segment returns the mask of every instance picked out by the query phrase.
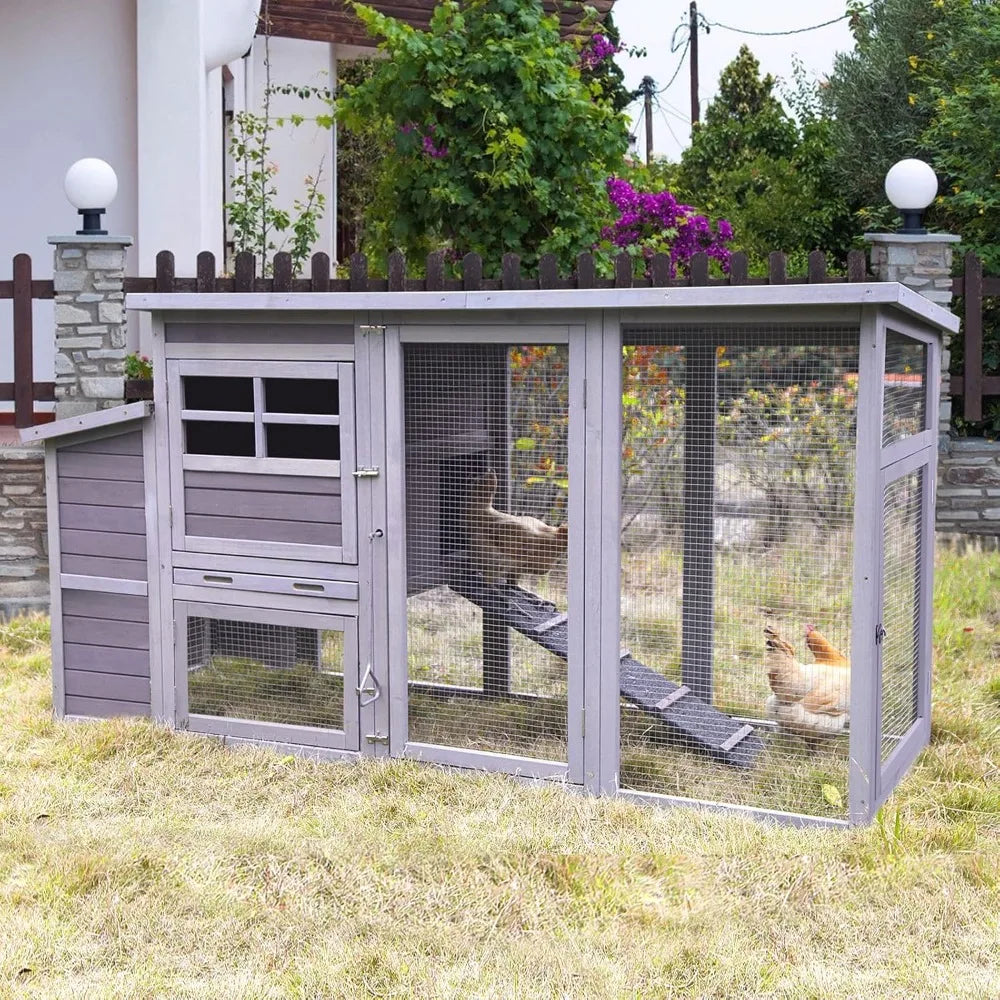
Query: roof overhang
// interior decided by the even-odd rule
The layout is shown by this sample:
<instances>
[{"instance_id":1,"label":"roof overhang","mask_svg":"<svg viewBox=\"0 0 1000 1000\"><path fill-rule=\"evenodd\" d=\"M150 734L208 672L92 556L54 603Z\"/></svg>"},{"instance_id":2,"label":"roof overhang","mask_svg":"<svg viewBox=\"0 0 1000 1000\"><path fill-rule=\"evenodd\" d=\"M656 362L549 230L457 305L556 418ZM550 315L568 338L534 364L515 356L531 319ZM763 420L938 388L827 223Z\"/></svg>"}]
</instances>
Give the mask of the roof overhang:
<instances>
[{"instance_id":1,"label":"roof overhang","mask_svg":"<svg viewBox=\"0 0 1000 1000\"><path fill-rule=\"evenodd\" d=\"M280 37L304 39L373 48L376 44L344 0L265 0L261 10L257 33ZM575 35L586 6L593 7L602 19L610 12L615 0L542 0L547 14L558 13L564 37ZM369 5L385 14L395 17L420 30L426 30L438 0L392 0L388 2L373 0Z\"/></svg>"}]
</instances>

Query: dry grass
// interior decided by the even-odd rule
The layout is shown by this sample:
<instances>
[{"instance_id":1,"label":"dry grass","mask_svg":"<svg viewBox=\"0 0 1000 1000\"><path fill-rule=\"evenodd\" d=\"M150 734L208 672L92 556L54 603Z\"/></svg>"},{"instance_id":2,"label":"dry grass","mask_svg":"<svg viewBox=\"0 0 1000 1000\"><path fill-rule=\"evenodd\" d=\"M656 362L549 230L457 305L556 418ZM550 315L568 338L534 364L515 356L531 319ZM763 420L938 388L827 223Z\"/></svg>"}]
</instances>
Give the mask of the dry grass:
<instances>
[{"instance_id":1,"label":"dry grass","mask_svg":"<svg viewBox=\"0 0 1000 1000\"><path fill-rule=\"evenodd\" d=\"M937 676L933 742L874 828L861 831L798 831L683 810L665 812L514 783L501 777L457 774L406 762L320 765L263 751L233 750L136 721L65 725L51 721L44 620L21 620L0 629L0 704L5 714L0 756L0 997L110 998L423 997L486 998L576 997L993 998L1000 995L1000 761L1000 554L941 555L935 635Z\"/></svg>"}]
</instances>

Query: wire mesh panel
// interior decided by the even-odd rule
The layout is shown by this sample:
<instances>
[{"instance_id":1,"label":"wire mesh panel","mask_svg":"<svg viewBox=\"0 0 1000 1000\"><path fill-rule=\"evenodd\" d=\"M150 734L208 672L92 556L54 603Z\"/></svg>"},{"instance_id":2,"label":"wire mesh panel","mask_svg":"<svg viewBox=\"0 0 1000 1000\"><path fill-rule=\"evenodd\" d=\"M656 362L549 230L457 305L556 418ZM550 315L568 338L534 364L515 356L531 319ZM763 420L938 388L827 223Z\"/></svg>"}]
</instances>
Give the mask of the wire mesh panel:
<instances>
[{"instance_id":1,"label":"wire mesh panel","mask_svg":"<svg viewBox=\"0 0 1000 1000\"><path fill-rule=\"evenodd\" d=\"M886 333L885 358L883 390L883 418L882 441L883 446L911 437L926 429L927 399L926 389L928 345L890 329Z\"/></svg>"},{"instance_id":2,"label":"wire mesh panel","mask_svg":"<svg viewBox=\"0 0 1000 1000\"><path fill-rule=\"evenodd\" d=\"M305 625L281 624L253 619L252 613L237 616L233 608L228 618L225 609L211 615L197 612L184 616L186 704L188 719L202 719L197 728L209 731L229 731L239 735L257 735L319 745L342 745L343 739L330 739L331 734L343 736L350 727L356 681L356 650L350 620L324 619L331 627L317 627L315 616ZM213 727L212 720L225 720L229 727ZM345 706L345 687L352 697ZM252 724L262 724L257 734Z\"/></svg>"},{"instance_id":3,"label":"wire mesh panel","mask_svg":"<svg viewBox=\"0 0 1000 1000\"><path fill-rule=\"evenodd\" d=\"M621 785L625 788L795 812L841 817L846 803L850 673L846 653L850 645L858 332L851 328L765 329L721 327L671 330L635 329L625 332L623 398L622 533Z\"/></svg>"},{"instance_id":4,"label":"wire mesh panel","mask_svg":"<svg viewBox=\"0 0 1000 1000\"><path fill-rule=\"evenodd\" d=\"M890 482L884 492L883 527L883 575L881 621L881 760L886 760L917 719L917 694L920 664L919 644L920 572L922 552L923 471L917 470Z\"/></svg>"},{"instance_id":5,"label":"wire mesh panel","mask_svg":"<svg viewBox=\"0 0 1000 1000\"><path fill-rule=\"evenodd\" d=\"M567 346L407 344L404 359L407 549L408 740L413 743L491 752L547 761L567 762L567 602L566 571L568 490L569 359Z\"/></svg>"}]
</instances>

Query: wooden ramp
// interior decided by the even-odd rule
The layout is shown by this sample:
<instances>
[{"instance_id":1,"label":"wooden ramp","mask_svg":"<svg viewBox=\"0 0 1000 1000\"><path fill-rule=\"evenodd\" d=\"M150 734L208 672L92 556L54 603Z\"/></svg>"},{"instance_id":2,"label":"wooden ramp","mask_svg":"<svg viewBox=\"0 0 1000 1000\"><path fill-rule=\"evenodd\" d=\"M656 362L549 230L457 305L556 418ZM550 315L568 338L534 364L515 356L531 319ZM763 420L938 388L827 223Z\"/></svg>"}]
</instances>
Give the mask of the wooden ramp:
<instances>
[{"instance_id":1,"label":"wooden ramp","mask_svg":"<svg viewBox=\"0 0 1000 1000\"><path fill-rule=\"evenodd\" d=\"M763 742L753 726L734 720L691 693L687 687L668 680L624 651L619 664L620 690L623 697L664 726L671 740L705 753L718 762L742 768L752 767L763 748ZM509 586L487 587L481 575L466 562L454 562L449 586L463 597L555 655L568 659L568 635L567 614L559 612L555 605L519 587Z\"/></svg>"}]
</instances>

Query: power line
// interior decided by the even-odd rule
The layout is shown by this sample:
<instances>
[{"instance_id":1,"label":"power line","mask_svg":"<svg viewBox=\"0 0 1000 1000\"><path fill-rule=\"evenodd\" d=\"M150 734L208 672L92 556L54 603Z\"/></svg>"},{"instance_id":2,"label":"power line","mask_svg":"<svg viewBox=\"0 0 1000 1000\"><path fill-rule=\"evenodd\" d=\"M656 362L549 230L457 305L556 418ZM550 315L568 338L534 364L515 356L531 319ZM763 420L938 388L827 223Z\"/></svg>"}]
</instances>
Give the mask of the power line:
<instances>
[{"instance_id":1,"label":"power line","mask_svg":"<svg viewBox=\"0 0 1000 1000\"><path fill-rule=\"evenodd\" d=\"M663 93L669 89L678 76L684 64L690 45L690 36L685 40L679 61L674 71L666 85L655 92L658 94Z\"/></svg>"},{"instance_id":2,"label":"power line","mask_svg":"<svg viewBox=\"0 0 1000 1000\"><path fill-rule=\"evenodd\" d=\"M872 0L872 2L838 17L824 22L806 27L781 31L758 31L736 27L715 21L705 21L707 25L740 34L762 37L774 37L795 35L816 30L853 18L859 13L869 9L873 6L876 0Z\"/></svg>"}]
</instances>

